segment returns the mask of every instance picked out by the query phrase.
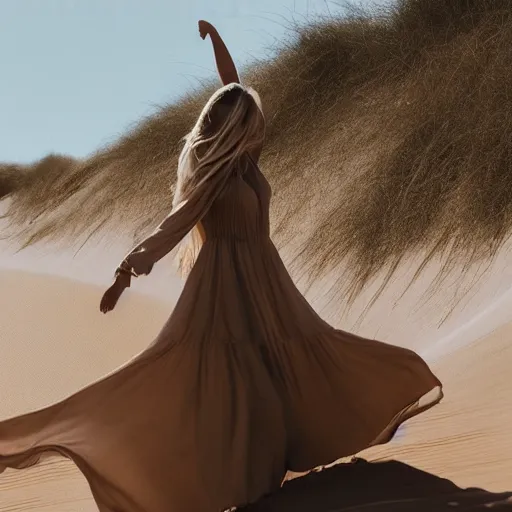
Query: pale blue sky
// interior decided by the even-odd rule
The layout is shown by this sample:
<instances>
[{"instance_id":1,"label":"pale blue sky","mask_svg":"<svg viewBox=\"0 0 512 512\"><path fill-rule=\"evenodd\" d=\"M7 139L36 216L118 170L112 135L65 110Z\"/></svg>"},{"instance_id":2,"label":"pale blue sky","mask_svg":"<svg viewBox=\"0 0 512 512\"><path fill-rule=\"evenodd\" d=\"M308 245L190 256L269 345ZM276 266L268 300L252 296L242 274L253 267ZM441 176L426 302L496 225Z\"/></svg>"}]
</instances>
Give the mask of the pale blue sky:
<instances>
[{"instance_id":1,"label":"pale blue sky","mask_svg":"<svg viewBox=\"0 0 512 512\"><path fill-rule=\"evenodd\" d=\"M0 52L3 75L0 79L0 161L29 162L53 151L82 157L117 137L142 116L148 114L158 105L171 101L206 77L215 77L215 70L211 44L200 39L197 29L197 20L203 18L215 24L225 39L238 65L266 55L271 45L287 36L286 23L293 19L300 20L320 14L339 12L338 2L330 0L21 0L0 0Z\"/></svg>"}]
</instances>

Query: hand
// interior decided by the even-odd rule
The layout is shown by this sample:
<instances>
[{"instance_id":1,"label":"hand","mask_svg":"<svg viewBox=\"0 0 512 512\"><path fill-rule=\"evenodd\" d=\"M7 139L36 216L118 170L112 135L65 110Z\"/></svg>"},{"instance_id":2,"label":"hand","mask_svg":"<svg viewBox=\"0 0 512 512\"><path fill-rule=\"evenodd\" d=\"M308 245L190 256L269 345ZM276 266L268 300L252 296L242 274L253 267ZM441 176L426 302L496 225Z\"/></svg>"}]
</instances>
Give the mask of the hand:
<instances>
[{"instance_id":1,"label":"hand","mask_svg":"<svg viewBox=\"0 0 512 512\"><path fill-rule=\"evenodd\" d=\"M120 297L124 291L130 284L130 276L127 274L120 274L116 279L109 289L105 292L101 300L100 305L100 311L105 314L110 311L114 309Z\"/></svg>"},{"instance_id":2,"label":"hand","mask_svg":"<svg viewBox=\"0 0 512 512\"><path fill-rule=\"evenodd\" d=\"M209 35L210 35L215 32L216 29L208 22L204 20L200 20L198 24L199 28L200 37L204 40L208 34Z\"/></svg>"}]
</instances>

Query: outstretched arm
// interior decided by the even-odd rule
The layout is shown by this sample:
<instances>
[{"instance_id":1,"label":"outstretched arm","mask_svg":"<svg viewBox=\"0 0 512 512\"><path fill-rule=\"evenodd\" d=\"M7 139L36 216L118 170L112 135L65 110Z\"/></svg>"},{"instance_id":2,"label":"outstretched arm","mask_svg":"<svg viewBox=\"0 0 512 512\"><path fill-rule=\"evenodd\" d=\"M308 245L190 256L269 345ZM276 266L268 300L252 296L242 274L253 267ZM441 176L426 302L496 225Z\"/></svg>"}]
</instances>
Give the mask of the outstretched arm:
<instances>
[{"instance_id":1,"label":"outstretched arm","mask_svg":"<svg viewBox=\"0 0 512 512\"><path fill-rule=\"evenodd\" d=\"M116 270L114 282L102 297L100 304L100 310L104 313L112 311L126 288L130 287L132 277L137 277L141 275L147 275L152 271L154 264L170 252L195 225L200 224L202 219L223 189L230 176L229 172L218 172L198 186L181 206L167 215L153 233L148 236L128 253Z\"/></svg>"},{"instance_id":2,"label":"outstretched arm","mask_svg":"<svg viewBox=\"0 0 512 512\"><path fill-rule=\"evenodd\" d=\"M240 81L236 67L230 54L224 42L215 27L208 22L203 20L199 21L199 22L199 29L200 35L204 40L208 34L210 36L214 50L214 51L218 72L223 85L226 85L230 83L240 83Z\"/></svg>"},{"instance_id":3,"label":"outstretched arm","mask_svg":"<svg viewBox=\"0 0 512 512\"><path fill-rule=\"evenodd\" d=\"M154 232L133 248L116 269L114 282L102 297L100 304L100 310L104 313L112 311L126 288L130 288L132 276L147 275L152 271L154 264L170 252L195 225L200 224L203 217L208 211L211 205L221 192L230 174L220 172L201 185L191 194L190 198L177 209L168 214ZM205 236L201 225L201 236Z\"/></svg>"},{"instance_id":4,"label":"outstretched arm","mask_svg":"<svg viewBox=\"0 0 512 512\"><path fill-rule=\"evenodd\" d=\"M224 189L232 173L219 171L201 184L193 191L188 199L178 208L170 213L159 225L156 230L130 251L121 264L118 270L136 277L140 275L146 275L150 273L154 264L170 252L185 236L194 226L201 222L215 200Z\"/></svg>"}]
</instances>

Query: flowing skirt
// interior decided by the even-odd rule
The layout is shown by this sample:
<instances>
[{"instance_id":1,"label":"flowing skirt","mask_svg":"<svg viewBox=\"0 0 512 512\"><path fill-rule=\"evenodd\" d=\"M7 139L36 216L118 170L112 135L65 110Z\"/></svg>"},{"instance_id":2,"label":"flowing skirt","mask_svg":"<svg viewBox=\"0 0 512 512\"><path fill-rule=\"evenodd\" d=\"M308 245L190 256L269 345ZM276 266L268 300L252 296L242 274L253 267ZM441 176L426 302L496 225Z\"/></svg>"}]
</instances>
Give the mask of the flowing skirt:
<instances>
[{"instance_id":1,"label":"flowing skirt","mask_svg":"<svg viewBox=\"0 0 512 512\"><path fill-rule=\"evenodd\" d=\"M335 329L319 317L296 288L270 239L257 249L247 243L218 239L206 241L174 310L156 339L143 353L116 372L48 408L0 422L0 474L4 468L26 468L55 453L73 460L87 479L100 512L217 512L254 501L279 488L287 471L304 471L390 440L401 422L436 404L442 397L441 384L417 353Z\"/></svg>"}]
</instances>

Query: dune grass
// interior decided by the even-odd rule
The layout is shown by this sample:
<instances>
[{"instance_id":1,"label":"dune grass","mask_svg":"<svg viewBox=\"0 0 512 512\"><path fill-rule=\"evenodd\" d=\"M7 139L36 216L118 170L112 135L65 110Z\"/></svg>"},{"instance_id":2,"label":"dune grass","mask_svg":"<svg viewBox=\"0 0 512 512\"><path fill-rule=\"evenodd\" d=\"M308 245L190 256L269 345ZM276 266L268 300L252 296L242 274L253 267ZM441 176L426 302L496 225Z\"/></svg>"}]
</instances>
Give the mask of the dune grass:
<instances>
[{"instance_id":1,"label":"dune grass","mask_svg":"<svg viewBox=\"0 0 512 512\"><path fill-rule=\"evenodd\" d=\"M399 0L384 8L352 9L301 25L290 24L290 37L271 60L254 64L243 72L243 81L259 90L268 122L268 137L260 165L275 189L272 216L277 247L291 243L301 229L304 241L295 257L296 268L313 281L330 270L345 268L347 277L337 284L337 291L352 300L377 276L385 272L384 285L410 254L422 254L418 272L435 259L444 259L444 272L461 265L463 269L493 258L508 238L512 229L512 7L509 0ZM115 226L118 232L140 238L170 209L180 139L193 124L201 108L216 86L214 82L145 118L129 133L84 161L53 155L30 166L0 165L0 195L11 195L9 214L15 237L25 246L48 239L75 242L98 230Z\"/></svg>"}]
</instances>

